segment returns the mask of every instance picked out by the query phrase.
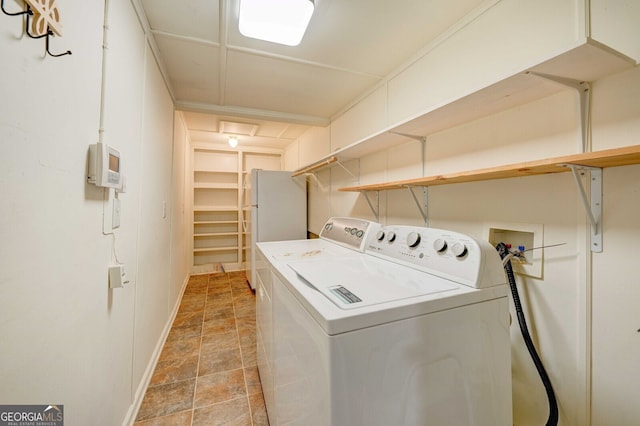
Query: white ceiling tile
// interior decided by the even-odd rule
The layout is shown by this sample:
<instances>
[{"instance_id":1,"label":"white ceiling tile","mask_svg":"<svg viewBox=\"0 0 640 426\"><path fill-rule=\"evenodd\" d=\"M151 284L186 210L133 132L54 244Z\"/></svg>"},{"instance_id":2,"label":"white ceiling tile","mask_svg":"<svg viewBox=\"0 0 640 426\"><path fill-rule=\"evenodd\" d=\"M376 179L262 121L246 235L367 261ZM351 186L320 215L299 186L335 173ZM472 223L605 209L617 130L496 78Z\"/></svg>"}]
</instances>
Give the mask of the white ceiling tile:
<instances>
[{"instance_id":1,"label":"white ceiling tile","mask_svg":"<svg viewBox=\"0 0 640 426\"><path fill-rule=\"evenodd\" d=\"M200 116L189 113L185 115L188 126L202 139L207 131L217 137L218 122L222 120L248 122L249 118L260 126L256 135L262 145L271 141L275 147L296 139L311 127L307 125L295 125L279 121L311 122L316 123L328 120L422 51L434 40L474 10L484 6L487 0L314 0L316 8L308 29L300 45L295 48L243 37L238 30L239 0L140 0L152 31L148 35L154 39L176 102L186 108L221 112L219 116L204 114Z\"/></svg>"},{"instance_id":2,"label":"white ceiling tile","mask_svg":"<svg viewBox=\"0 0 640 426\"><path fill-rule=\"evenodd\" d=\"M373 77L352 74L347 72L319 67L303 63L293 63L277 58L272 58L229 50L227 57L226 95L225 103L229 105L245 105L251 108L285 112L292 110L299 114L312 115L327 117L344 107L348 102L379 81ZM261 70L257 74L254 70Z\"/></svg>"},{"instance_id":3,"label":"white ceiling tile","mask_svg":"<svg viewBox=\"0 0 640 426\"><path fill-rule=\"evenodd\" d=\"M152 30L201 39L212 42L219 43L219 30L220 26L219 1L203 0L175 1L176 0L142 0L144 10Z\"/></svg>"},{"instance_id":4,"label":"white ceiling tile","mask_svg":"<svg viewBox=\"0 0 640 426\"><path fill-rule=\"evenodd\" d=\"M165 66L168 72L177 100L185 100L197 102L207 101L214 104L219 103L219 59L220 49L215 46L191 42L164 35L156 35L156 41Z\"/></svg>"}]
</instances>

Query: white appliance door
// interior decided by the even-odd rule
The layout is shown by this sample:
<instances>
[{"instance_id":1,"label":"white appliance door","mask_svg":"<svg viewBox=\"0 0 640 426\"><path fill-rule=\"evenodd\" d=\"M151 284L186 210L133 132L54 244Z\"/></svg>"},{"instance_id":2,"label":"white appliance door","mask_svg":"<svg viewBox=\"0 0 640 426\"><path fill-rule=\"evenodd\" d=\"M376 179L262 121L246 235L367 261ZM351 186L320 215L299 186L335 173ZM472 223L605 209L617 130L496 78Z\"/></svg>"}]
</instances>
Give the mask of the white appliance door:
<instances>
[{"instance_id":1,"label":"white appliance door","mask_svg":"<svg viewBox=\"0 0 640 426\"><path fill-rule=\"evenodd\" d=\"M254 170L256 174L252 175L254 187L253 195L256 215L252 218L257 222L256 242L270 241L278 241L306 239L307 225L307 214L306 181L304 177L299 178L292 178L290 172L278 171Z\"/></svg>"},{"instance_id":2,"label":"white appliance door","mask_svg":"<svg viewBox=\"0 0 640 426\"><path fill-rule=\"evenodd\" d=\"M292 178L290 172L282 171L272 171L253 169L251 177L251 245L249 259L251 272L247 278L252 288L255 289L255 276L256 242L295 240L307 239L307 211L306 178L302 176L298 178Z\"/></svg>"},{"instance_id":3,"label":"white appliance door","mask_svg":"<svg viewBox=\"0 0 640 426\"><path fill-rule=\"evenodd\" d=\"M247 279L249 282L250 286L254 291L256 288L256 239L258 234L257 199L258 185L259 185L257 172L258 170L252 168L251 175L251 199L250 214L251 220L250 224L251 230L248 255L247 261L249 265L249 273L247 273Z\"/></svg>"}]
</instances>

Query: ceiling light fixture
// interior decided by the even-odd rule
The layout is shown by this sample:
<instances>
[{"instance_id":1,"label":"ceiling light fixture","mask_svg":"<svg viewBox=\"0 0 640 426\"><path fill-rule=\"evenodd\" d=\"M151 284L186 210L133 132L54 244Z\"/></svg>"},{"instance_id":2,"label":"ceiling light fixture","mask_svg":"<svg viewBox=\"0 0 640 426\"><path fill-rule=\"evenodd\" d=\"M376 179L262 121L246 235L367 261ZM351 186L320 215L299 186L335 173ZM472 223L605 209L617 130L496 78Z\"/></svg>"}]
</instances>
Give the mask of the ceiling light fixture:
<instances>
[{"instance_id":1,"label":"ceiling light fixture","mask_svg":"<svg viewBox=\"0 0 640 426\"><path fill-rule=\"evenodd\" d=\"M245 36L290 46L298 46L306 30L314 10L314 0L240 0L239 29L240 33Z\"/></svg>"},{"instance_id":2,"label":"ceiling light fixture","mask_svg":"<svg viewBox=\"0 0 640 426\"><path fill-rule=\"evenodd\" d=\"M230 137L229 136L228 143L231 148L236 148L238 145L238 138L234 136Z\"/></svg>"}]
</instances>

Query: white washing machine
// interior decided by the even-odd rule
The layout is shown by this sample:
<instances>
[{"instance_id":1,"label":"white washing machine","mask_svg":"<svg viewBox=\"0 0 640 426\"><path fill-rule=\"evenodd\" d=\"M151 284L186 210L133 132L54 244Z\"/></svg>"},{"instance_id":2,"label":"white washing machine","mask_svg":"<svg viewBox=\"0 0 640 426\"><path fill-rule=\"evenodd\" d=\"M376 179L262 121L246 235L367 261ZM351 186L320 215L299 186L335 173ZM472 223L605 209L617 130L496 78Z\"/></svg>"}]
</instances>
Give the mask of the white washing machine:
<instances>
[{"instance_id":1,"label":"white washing machine","mask_svg":"<svg viewBox=\"0 0 640 426\"><path fill-rule=\"evenodd\" d=\"M512 425L509 318L505 277L498 254L489 244L455 232L410 226L386 226L375 234L368 233L365 253L351 251L342 255L290 259L281 257L285 243L259 243L259 249L270 298L258 312L258 328L264 323L258 343L258 365L271 425L367 425Z\"/></svg>"},{"instance_id":2,"label":"white washing machine","mask_svg":"<svg viewBox=\"0 0 640 426\"><path fill-rule=\"evenodd\" d=\"M271 272L272 262L285 265L289 262L309 260L330 259L336 260L357 257L365 250L365 242L381 228L380 224L362 219L337 217L329 219L324 226L318 239L272 242L268 244L269 250L269 261L258 249L256 265L256 320L257 362L266 405L272 418L271 424L277 424L276 420L275 383L274 376L276 372L275 367L274 343L273 286L274 281L279 282L278 278ZM259 247L267 243L257 243ZM282 367L276 371L282 373ZM281 334L280 328L277 334Z\"/></svg>"}]
</instances>

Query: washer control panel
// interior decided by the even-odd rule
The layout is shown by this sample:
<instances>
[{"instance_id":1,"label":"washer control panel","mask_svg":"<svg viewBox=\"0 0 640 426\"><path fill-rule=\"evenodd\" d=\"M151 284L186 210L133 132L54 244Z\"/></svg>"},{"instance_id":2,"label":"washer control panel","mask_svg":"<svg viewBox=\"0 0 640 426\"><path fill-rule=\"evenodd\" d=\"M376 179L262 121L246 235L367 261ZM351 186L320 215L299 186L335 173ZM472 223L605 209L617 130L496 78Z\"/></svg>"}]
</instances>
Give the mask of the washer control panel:
<instances>
[{"instance_id":1,"label":"washer control panel","mask_svg":"<svg viewBox=\"0 0 640 426\"><path fill-rule=\"evenodd\" d=\"M320 234L320 238L322 238L343 246L364 253L366 241L380 229L381 225L378 223L362 219L345 217L335 217L329 219L325 224Z\"/></svg>"},{"instance_id":2,"label":"washer control panel","mask_svg":"<svg viewBox=\"0 0 640 426\"><path fill-rule=\"evenodd\" d=\"M470 236L452 231L431 228L400 225L392 225L383 227L376 231L375 236L367 241L366 250L367 254L381 258L451 280L459 283L478 288L505 283L503 268L498 253L488 242L478 240Z\"/></svg>"}]
</instances>

